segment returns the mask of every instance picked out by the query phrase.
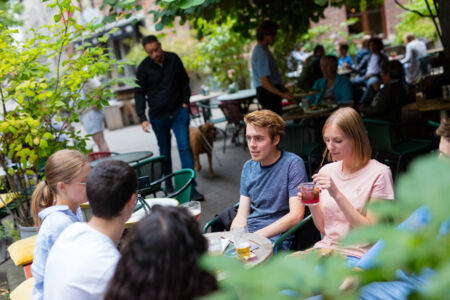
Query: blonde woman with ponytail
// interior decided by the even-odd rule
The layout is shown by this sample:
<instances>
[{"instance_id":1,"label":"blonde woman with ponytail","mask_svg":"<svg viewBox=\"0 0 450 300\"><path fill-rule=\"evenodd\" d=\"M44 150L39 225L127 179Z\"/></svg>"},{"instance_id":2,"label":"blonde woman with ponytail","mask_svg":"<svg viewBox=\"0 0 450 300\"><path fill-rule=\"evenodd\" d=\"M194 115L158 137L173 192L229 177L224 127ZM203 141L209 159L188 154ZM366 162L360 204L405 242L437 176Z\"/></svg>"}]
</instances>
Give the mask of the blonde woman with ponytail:
<instances>
[{"instance_id":1,"label":"blonde woman with ponytail","mask_svg":"<svg viewBox=\"0 0 450 300\"><path fill-rule=\"evenodd\" d=\"M32 296L32 300L43 299L43 287L45 267L48 255L54 243L63 230L71 224L76 222L83 221L83 219L79 205L87 201L86 190L86 179L90 170L90 166L88 157L78 151L72 150L60 150L50 156L45 166L45 181L41 181L37 186L32 196L32 209L35 225L39 227L34 254L34 258L31 270L35 280Z\"/></svg>"}]
</instances>

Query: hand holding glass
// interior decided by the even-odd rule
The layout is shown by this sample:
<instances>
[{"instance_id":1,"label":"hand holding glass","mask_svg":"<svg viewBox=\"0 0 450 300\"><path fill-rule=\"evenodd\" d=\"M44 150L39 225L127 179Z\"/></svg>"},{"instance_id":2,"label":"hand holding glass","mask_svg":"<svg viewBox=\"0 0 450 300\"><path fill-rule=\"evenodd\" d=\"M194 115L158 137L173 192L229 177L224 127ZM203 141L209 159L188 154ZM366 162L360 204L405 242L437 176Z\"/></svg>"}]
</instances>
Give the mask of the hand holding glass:
<instances>
[{"instance_id":1,"label":"hand holding glass","mask_svg":"<svg viewBox=\"0 0 450 300\"><path fill-rule=\"evenodd\" d=\"M313 206L318 204L320 200L319 194L320 192L317 186L312 182L309 182L305 183L301 183L299 187L300 193L301 193L302 201L303 204Z\"/></svg>"}]
</instances>

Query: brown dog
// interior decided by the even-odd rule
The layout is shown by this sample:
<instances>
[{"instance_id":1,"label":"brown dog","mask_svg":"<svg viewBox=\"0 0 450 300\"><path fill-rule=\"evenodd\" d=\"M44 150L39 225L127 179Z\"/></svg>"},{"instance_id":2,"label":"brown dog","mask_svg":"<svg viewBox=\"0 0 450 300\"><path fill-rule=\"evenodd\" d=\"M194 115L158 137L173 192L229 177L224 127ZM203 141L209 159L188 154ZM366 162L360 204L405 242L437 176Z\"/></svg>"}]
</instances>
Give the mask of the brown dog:
<instances>
[{"instance_id":1,"label":"brown dog","mask_svg":"<svg viewBox=\"0 0 450 300\"><path fill-rule=\"evenodd\" d=\"M211 176L215 176L215 172L213 171L212 164L212 152L207 144L204 140L202 136L203 135L211 146L212 147L216 132L214 125L210 123L206 123L198 127L198 128L190 126L189 129L189 136L190 144L192 151L194 163L194 168L197 172L201 170L201 167L199 159L199 154L206 153L208 157L209 169L209 173Z\"/></svg>"}]
</instances>

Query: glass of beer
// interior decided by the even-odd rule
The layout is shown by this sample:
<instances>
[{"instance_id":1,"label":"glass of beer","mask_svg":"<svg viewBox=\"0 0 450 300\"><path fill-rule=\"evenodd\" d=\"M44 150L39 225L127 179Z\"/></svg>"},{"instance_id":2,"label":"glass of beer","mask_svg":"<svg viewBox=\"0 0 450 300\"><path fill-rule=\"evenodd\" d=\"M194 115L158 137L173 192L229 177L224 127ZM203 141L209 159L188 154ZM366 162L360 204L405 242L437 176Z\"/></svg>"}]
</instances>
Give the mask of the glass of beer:
<instances>
[{"instance_id":1,"label":"glass of beer","mask_svg":"<svg viewBox=\"0 0 450 300\"><path fill-rule=\"evenodd\" d=\"M248 230L246 226L241 227L233 228L232 227L231 231L234 244L238 259L246 260L250 258L250 242L248 239Z\"/></svg>"},{"instance_id":2,"label":"glass of beer","mask_svg":"<svg viewBox=\"0 0 450 300\"><path fill-rule=\"evenodd\" d=\"M320 200L320 199L319 195L320 191L315 185L313 182L308 182L306 183L301 183L299 188L302 196L302 202L304 205L308 205L313 206L318 204Z\"/></svg>"},{"instance_id":3,"label":"glass of beer","mask_svg":"<svg viewBox=\"0 0 450 300\"><path fill-rule=\"evenodd\" d=\"M221 255L223 251L222 250L222 243L221 238L220 238L216 236L210 236L212 237L208 237L208 251L210 255Z\"/></svg>"},{"instance_id":4,"label":"glass of beer","mask_svg":"<svg viewBox=\"0 0 450 300\"><path fill-rule=\"evenodd\" d=\"M180 205L184 207L185 207L194 218L196 222L197 221L198 222L200 217L201 211L201 205L199 201L189 201L191 202L187 202Z\"/></svg>"}]
</instances>

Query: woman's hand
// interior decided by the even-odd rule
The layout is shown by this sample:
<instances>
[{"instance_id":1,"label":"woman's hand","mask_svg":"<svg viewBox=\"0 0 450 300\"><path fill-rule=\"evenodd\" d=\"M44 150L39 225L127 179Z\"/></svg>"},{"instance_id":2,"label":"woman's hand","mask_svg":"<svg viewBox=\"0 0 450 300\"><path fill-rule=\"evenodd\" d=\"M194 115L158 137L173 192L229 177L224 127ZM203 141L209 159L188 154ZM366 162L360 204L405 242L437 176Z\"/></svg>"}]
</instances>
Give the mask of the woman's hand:
<instances>
[{"instance_id":1,"label":"woman's hand","mask_svg":"<svg viewBox=\"0 0 450 300\"><path fill-rule=\"evenodd\" d=\"M339 192L339 190L330 176L325 174L315 174L313 176L312 175L313 181L320 190L327 190L332 197L335 198L335 197Z\"/></svg>"}]
</instances>

